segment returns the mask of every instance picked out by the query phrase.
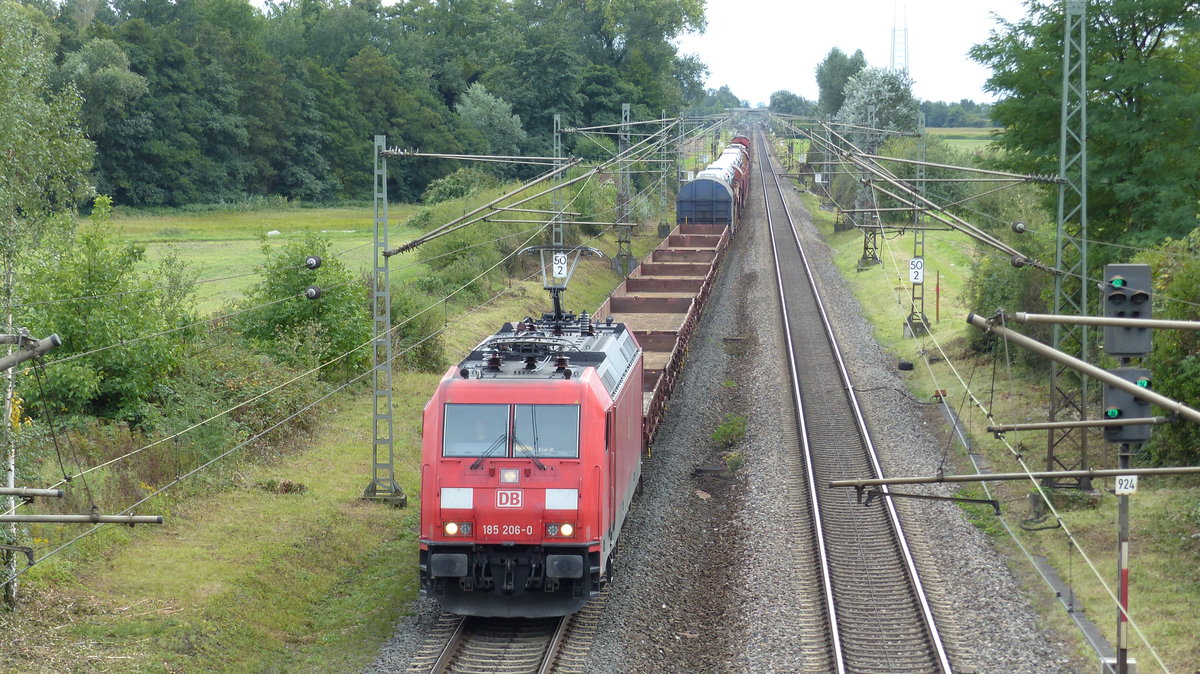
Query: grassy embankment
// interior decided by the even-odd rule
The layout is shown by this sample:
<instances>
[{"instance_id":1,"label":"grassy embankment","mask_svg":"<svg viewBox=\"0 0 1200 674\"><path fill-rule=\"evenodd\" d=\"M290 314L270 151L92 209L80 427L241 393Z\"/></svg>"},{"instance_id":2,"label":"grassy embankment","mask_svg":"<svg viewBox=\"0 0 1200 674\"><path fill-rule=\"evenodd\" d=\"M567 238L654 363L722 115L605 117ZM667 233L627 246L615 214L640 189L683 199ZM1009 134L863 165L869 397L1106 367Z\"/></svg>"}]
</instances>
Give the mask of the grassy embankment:
<instances>
[{"instance_id":1,"label":"grassy embankment","mask_svg":"<svg viewBox=\"0 0 1200 674\"><path fill-rule=\"evenodd\" d=\"M416 593L415 570L420 411L441 375L402 373L395 379L397 479L410 498L410 508L399 510L363 502L359 498L370 477L371 394L341 395L319 406L320 429L310 443L270 463L245 466L235 488L177 504L162 527L112 528L35 567L25 578L24 591L34 600L14 616L0 616L0 630L12 638L0 663L1 671L344 671L358 669L370 661ZM305 230L329 230L337 251L372 241L372 216L368 209L300 209L295 210L122 218L119 223L126 236L147 243L151 258L171 244L208 279L244 273L260 261L260 235L273 229L282 232L270 244ZM545 310L546 296L537 281L515 282L499 301L468 312L451 313L445 340L447 357L453 360L504 321ZM601 261L582 261L566 298L569 309L593 309L620 279ZM214 283L203 305L211 313L254 282L253 276ZM287 479L308 488L297 494L269 493L260 485ZM634 252L641 257L657 244L650 226L634 237ZM352 250L351 267L369 267L371 245ZM393 228L393 241L400 243L413 233ZM412 210L392 207L392 223ZM595 245L610 251L616 246L608 239ZM143 512L156 512L152 502Z\"/></svg>"},{"instance_id":2,"label":"grassy embankment","mask_svg":"<svg viewBox=\"0 0 1200 674\"><path fill-rule=\"evenodd\" d=\"M1022 469L1009 449L985 430L987 424L1032 422L1046 419L1046 374L993 362L964 350L966 331L978 329L967 324L963 288L975 253L966 237L952 232L928 232L926 239L925 313L935 322L935 279L940 271L941 321L932 324L932 339L904 337L903 325L911 307L906 263L912 254L912 237L881 241L879 254L884 264L862 272L855 271L862 252L862 235L855 231L833 233L833 213L818 211L816 199L806 195L807 204L827 241L833 247L837 264L850 283L873 324L876 339L899 358L916 362L916 370L905 375L909 391L927 401L938 388L947 391L947 399L967 424L976 451L986 455L994 472L1016 472ZM1144 478L1131 501L1131 614L1170 671L1192 671L1200 660L1200 642L1194 637L1200 611L1200 490L1195 479ZM1110 640L1115 640L1116 606L1078 552L1070 549L1062 528L1023 532L1019 523L1030 516L1028 496L1035 485L1024 481L992 483L993 496L1001 501L1005 518L1029 552L1047 557L1065 580L1069 577L1082 606ZM1094 483L1101 495L1093 502L1067 494L1059 508L1064 521L1109 587L1114 587L1116 563L1116 500L1109 480ZM1094 653L1082 641L1064 610L989 510L965 508L975 524L992 535L998 547L1010 554L1010 567L1025 579L1031 597L1040 608L1046 625L1075 640L1074 647L1082 661L1095 663ZM1008 433L1008 440L1033 470L1044 470L1045 432ZM1143 672L1159 671L1154 659L1136 635L1130 634L1131 652ZM1115 467L1115 446L1098 442L1091 446L1093 467ZM946 467L947 472L966 473L973 469L959 451L948 452L957 465ZM960 377L994 417L994 422L966 395ZM983 497L981 487L963 488L963 496ZM936 362L926 368L921 354ZM1052 519L1035 526L1053 526Z\"/></svg>"}]
</instances>

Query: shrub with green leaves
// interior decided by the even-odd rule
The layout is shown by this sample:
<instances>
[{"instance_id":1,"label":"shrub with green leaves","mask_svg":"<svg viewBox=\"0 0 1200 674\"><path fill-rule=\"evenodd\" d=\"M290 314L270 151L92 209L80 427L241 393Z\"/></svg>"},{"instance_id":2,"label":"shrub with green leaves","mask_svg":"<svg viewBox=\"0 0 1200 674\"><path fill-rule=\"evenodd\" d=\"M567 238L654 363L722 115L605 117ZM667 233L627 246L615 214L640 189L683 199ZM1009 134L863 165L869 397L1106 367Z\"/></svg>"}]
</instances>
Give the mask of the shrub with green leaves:
<instances>
[{"instance_id":1,"label":"shrub with green leaves","mask_svg":"<svg viewBox=\"0 0 1200 674\"><path fill-rule=\"evenodd\" d=\"M481 190L497 186L497 179L492 175L479 169L469 167L465 167L432 182L423 194L422 199L426 204L434 204L453 199L471 196Z\"/></svg>"},{"instance_id":2,"label":"shrub with green leaves","mask_svg":"<svg viewBox=\"0 0 1200 674\"><path fill-rule=\"evenodd\" d=\"M1151 264L1154 301L1153 317L1157 319L1200 321L1200 242L1200 231L1195 231L1180 239L1167 239L1152 252L1142 254L1134 261ZM1146 365L1151 371L1155 392L1196 408L1200 399L1200 333L1188 330L1154 330L1153 349ZM1145 448L1154 463L1169 465L1193 465L1200 459L1200 427L1193 423L1182 422L1154 427L1152 438Z\"/></svg>"},{"instance_id":3,"label":"shrub with green leaves","mask_svg":"<svg viewBox=\"0 0 1200 674\"><path fill-rule=\"evenodd\" d=\"M93 414L136 421L136 409L152 393L156 384L169 376L182 360L184 345L195 329L178 329L194 322L194 271L189 271L175 255L168 255L153 271L137 271L146 253L141 245L120 241L109 224L111 201L98 197L90 221L75 234L50 239L35 255L27 256L23 307L19 310L18 323L29 326L40 337L56 332L64 343L45 357L48 363L85 353L91 354L48 366L43 396L58 410L73 414ZM31 401L39 400L43 394L31 375L22 377L22 396Z\"/></svg>"},{"instance_id":4,"label":"shrub with green leaves","mask_svg":"<svg viewBox=\"0 0 1200 674\"><path fill-rule=\"evenodd\" d=\"M435 300L429 296L419 292L411 285L406 284L393 289L391 306L394 335L394 346L397 364L416 371L429 372L442 372L446 366L443 341L438 332L443 326L443 309L435 305Z\"/></svg>"},{"instance_id":5,"label":"shrub with green leaves","mask_svg":"<svg viewBox=\"0 0 1200 674\"><path fill-rule=\"evenodd\" d=\"M365 344L371 339L372 323L367 290L361 280L347 268L344 262L332 253L328 239L312 232L275 250L263 239L264 258L262 279L251 288L240 308L248 310L236 318L239 330L261 350L286 364L311 366L326 363L342 355L337 363L323 370L322 377L328 379L347 371L359 371L370 363L371 351ZM322 263L318 269L308 269L303 262L310 255L320 255ZM304 292L310 285L321 288L321 296L313 301L304 297Z\"/></svg>"}]
</instances>

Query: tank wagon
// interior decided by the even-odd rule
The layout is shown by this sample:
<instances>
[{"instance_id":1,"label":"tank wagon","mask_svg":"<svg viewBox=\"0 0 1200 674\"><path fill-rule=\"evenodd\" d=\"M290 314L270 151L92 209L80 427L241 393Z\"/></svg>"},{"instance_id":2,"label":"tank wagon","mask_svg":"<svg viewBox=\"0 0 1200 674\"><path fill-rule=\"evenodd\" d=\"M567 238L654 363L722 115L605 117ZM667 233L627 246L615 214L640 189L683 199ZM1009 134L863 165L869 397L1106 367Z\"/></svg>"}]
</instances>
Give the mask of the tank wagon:
<instances>
[{"instance_id":1,"label":"tank wagon","mask_svg":"<svg viewBox=\"0 0 1200 674\"><path fill-rule=\"evenodd\" d=\"M729 223L681 223L592 315L562 312L556 299L554 312L505 324L444 374L423 415L419 557L421 591L455 614L530 618L563 615L577 611L610 580L621 529L641 477L641 457L654 437L729 239Z\"/></svg>"},{"instance_id":2,"label":"tank wagon","mask_svg":"<svg viewBox=\"0 0 1200 674\"><path fill-rule=\"evenodd\" d=\"M717 159L681 188L676 201L676 224L695 223L729 225L736 223L747 198L749 183L750 157L750 140L744 136L736 136Z\"/></svg>"}]
</instances>

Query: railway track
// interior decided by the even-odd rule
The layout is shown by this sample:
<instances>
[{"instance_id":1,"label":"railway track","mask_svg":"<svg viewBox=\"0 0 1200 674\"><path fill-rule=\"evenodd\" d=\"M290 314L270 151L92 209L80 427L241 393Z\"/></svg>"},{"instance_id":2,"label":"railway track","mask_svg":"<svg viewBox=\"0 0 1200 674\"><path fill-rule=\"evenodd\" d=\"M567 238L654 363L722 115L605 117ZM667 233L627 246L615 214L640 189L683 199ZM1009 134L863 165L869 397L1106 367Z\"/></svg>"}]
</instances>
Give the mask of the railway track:
<instances>
[{"instance_id":1,"label":"railway track","mask_svg":"<svg viewBox=\"0 0 1200 674\"><path fill-rule=\"evenodd\" d=\"M761 132L756 141L766 220L770 231L785 332L810 510L826 612L827 663L817 665L829 672L951 672L950 664L891 498L884 498L867 506L857 503L854 491L829 489L830 480L879 476L882 471L829 322L822 305L775 171L763 169L772 165Z\"/></svg>"},{"instance_id":2,"label":"railway track","mask_svg":"<svg viewBox=\"0 0 1200 674\"><path fill-rule=\"evenodd\" d=\"M578 613L560 618L530 619L465 617L447 613L440 615L438 623L407 669L409 673L436 674L574 674L582 672L608 592L607 587Z\"/></svg>"}]
</instances>

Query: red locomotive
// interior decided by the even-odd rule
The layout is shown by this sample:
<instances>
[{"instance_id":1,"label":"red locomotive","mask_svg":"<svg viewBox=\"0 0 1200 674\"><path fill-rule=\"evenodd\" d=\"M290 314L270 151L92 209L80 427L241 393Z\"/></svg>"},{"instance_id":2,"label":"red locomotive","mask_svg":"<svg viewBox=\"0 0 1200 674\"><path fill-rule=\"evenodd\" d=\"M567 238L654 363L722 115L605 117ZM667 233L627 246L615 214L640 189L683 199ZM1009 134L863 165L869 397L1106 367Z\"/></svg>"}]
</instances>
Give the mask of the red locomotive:
<instances>
[{"instance_id":1,"label":"red locomotive","mask_svg":"<svg viewBox=\"0 0 1200 674\"><path fill-rule=\"evenodd\" d=\"M504 326L446 374L424 412L420 570L423 591L437 599L450 612L475 615L537 617L568 614L579 609L600 588L611 568L611 557L639 478L642 446L642 350L624 324L593 324L587 315L553 315Z\"/></svg>"},{"instance_id":2,"label":"red locomotive","mask_svg":"<svg viewBox=\"0 0 1200 674\"><path fill-rule=\"evenodd\" d=\"M640 478L642 450L653 437L728 240L731 220L712 224L682 224L628 277L598 310L604 322L560 310L561 286L548 285L554 300L554 312L504 325L446 373L423 413L419 554L421 590L453 614L534 618L572 614L598 593L611 574L613 553ZM735 138L739 171L748 173L748 138ZM744 185L735 194L744 201Z\"/></svg>"}]
</instances>

